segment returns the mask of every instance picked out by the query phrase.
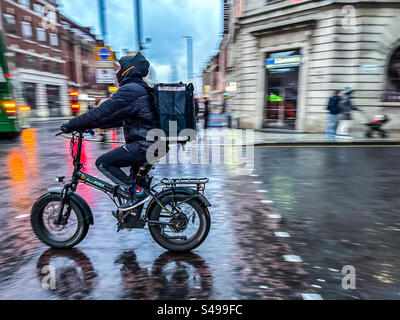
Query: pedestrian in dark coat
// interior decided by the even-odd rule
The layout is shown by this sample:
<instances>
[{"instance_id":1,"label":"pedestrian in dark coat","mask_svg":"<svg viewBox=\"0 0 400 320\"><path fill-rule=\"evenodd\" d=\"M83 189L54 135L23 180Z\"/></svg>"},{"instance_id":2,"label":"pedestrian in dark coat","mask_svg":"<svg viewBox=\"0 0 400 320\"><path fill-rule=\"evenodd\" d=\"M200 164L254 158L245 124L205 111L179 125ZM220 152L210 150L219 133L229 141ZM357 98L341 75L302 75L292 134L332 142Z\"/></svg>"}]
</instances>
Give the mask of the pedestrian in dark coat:
<instances>
[{"instance_id":1,"label":"pedestrian in dark coat","mask_svg":"<svg viewBox=\"0 0 400 320\"><path fill-rule=\"evenodd\" d=\"M327 109L329 112L328 117L327 130L327 134L330 138L330 136L334 136L336 133L337 128L338 124L338 117L339 111L340 91L335 91L334 95L330 98L328 104Z\"/></svg>"},{"instance_id":2,"label":"pedestrian in dark coat","mask_svg":"<svg viewBox=\"0 0 400 320\"><path fill-rule=\"evenodd\" d=\"M207 129L208 128L209 114L209 101L206 97L204 103L204 112L203 116L204 120L204 129Z\"/></svg>"},{"instance_id":3,"label":"pedestrian in dark coat","mask_svg":"<svg viewBox=\"0 0 400 320\"><path fill-rule=\"evenodd\" d=\"M150 64L142 54L139 53L134 56L128 56L121 58L116 73L120 88L111 98L105 101L98 107L78 117L71 120L61 128L64 132L79 131L83 131L88 129L101 128L123 127L126 144L99 157L96 162L96 166L100 171L114 182L131 191L133 196L138 200L141 196L137 191L139 187L135 182L135 180L124 173L120 168L136 166L146 162L146 154L147 150L154 142L146 141L147 133L151 130L159 127L158 117L152 96L151 89L143 79L148 74Z\"/></svg>"}]
</instances>

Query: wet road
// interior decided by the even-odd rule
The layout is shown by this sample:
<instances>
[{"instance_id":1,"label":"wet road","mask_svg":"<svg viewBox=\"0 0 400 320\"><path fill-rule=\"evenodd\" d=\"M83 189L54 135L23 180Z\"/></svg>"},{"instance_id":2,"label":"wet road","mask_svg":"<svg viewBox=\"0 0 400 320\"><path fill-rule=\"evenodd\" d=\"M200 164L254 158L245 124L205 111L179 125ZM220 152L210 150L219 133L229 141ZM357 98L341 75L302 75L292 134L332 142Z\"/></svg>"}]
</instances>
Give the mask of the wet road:
<instances>
[{"instance_id":1,"label":"wet road","mask_svg":"<svg viewBox=\"0 0 400 320\"><path fill-rule=\"evenodd\" d=\"M286 239L295 253L301 257L306 274L304 279L325 299L345 298L350 299L400 299L400 258L398 246L400 239L400 173L398 169L398 162L400 155L400 147L380 147L376 148L364 147L286 148L258 148L256 152L256 171L261 175L258 179L266 185L275 208L282 216L281 229L292 237ZM356 273L356 290L342 290L341 283L344 276L340 273L345 265L354 266Z\"/></svg>"},{"instance_id":2,"label":"wet road","mask_svg":"<svg viewBox=\"0 0 400 320\"><path fill-rule=\"evenodd\" d=\"M72 171L71 159L68 154L69 140L54 137L58 124L46 124L24 131L20 139L14 142L0 141L1 152L0 161L1 182L0 219L0 299L206 299L302 299L301 294L315 292L303 279L304 271L301 264L285 262L283 255L291 255L291 249L286 242L275 238L274 231L279 230L279 220L267 217L272 210L260 200L268 200L263 193L257 193L258 186L250 176L235 176L230 168L220 165L159 165L153 173L156 180L163 177L181 177L206 176L211 178L205 194L213 205L211 209L212 227L206 241L191 254L182 255L167 253L153 241L148 231L139 230L116 232L116 221L108 215L113 208L111 200L99 191L82 185L77 190L88 202L94 213L95 225L91 227L87 237L72 251L62 251L50 250L35 238L31 229L29 215L33 202L51 186L57 186L54 177L58 175L70 176ZM100 176L94 164L98 156L116 146L112 144L84 143L83 162L89 174ZM47 264L56 268L56 290L43 289L42 284L46 275L42 269ZM247 193L243 193L243 184L247 185Z\"/></svg>"},{"instance_id":3,"label":"wet road","mask_svg":"<svg viewBox=\"0 0 400 320\"><path fill-rule=\"evenodd\" d=\"M398 200L396 190L400 177L394 169L400 149L315 149L256 148L256 175L235 175L231 167L222 165L158 165L153 174L155 178L205 176L211 179L205 194L211 202L212 228L206 241L191 254L176 254L167 252L156 244L147 230L137 230L116 232L116 224L109 214L113 207L111 200L99 191L82 185L77 189L93 209L95 222L84 241L71 251L50 250L35 238L31 229L29 215L33 202L51 186L58 186L53 177L60 175L70 176L72 172L71 160L68 154L69 140L54 137L58 123L40 125L25 131L17 141L0 140L0 299L301 299L310 294L309 298L317 298L316 293L325 299L344 298L398 298L398 259L395 245L400 233L400 220L396 217ZM96 157L118 145L116 144L85 143L83 151L83 161L89 174L101 177L94 165ZM341 286L341 267L348 264L355 265L357 272L357 290L343 290ZM44 289L42 284L47 273L42 273L42 268L47 265L54 266L56 271L56 289ZM300 257L302 261L287 261Z\"/></svg>"}]
</instances>

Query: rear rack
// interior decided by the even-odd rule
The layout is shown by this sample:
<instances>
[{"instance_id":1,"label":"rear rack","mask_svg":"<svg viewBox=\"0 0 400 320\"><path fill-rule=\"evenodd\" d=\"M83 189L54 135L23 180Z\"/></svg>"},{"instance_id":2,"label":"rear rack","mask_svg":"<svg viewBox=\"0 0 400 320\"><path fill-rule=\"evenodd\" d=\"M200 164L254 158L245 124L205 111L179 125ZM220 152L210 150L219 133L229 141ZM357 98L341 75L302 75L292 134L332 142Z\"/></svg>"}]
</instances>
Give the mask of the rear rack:
<instances>
[{"instance_id":1,"label":"rear rack","mask_svg":"<svg viewBox=\"0 0 400 320\"><path fill-rule=\"evenodd\" d=\"M209 178L175 178L171 179L167 178L165 178L161 180L160 183L168 186L179 185L200 185L205 184L209 182Z\"/></svg>"}]
</instances>

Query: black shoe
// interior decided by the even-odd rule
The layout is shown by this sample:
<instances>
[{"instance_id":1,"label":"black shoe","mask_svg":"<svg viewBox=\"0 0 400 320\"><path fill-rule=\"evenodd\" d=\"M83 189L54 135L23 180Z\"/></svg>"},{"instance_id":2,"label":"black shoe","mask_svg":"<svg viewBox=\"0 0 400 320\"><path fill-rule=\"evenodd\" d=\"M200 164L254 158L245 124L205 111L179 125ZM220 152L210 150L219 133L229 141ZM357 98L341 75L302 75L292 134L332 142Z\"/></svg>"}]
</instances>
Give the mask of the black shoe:
<instances>
[{"instance_id":1,"label":"black shoe","mask_svg":"<svg viewBox=\"0 0 400 320\"><path fill-rule=\"evenodd\" d=\"M138 194L138 193L133 194L131 199L124 204L120 207L119 206L120 211L124 212L125 211L131 210L137 207L145 202L150 198L147 193L143 190L142 192Z\"/></svg>"}]
</instances>

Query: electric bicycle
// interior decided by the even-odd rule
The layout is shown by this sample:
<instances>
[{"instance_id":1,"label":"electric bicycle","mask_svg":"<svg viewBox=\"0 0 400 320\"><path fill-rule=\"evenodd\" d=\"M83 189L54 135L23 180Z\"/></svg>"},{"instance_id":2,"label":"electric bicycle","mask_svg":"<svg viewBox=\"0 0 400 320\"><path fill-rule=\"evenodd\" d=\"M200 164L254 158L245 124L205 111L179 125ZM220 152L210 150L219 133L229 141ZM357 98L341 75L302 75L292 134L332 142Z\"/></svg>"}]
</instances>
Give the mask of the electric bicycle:
<instances>
[{"instance_id":1,"label":"electric bicycle","mask_svg":"<svg viewBox=\"0 0 400 320\"><path fill-rule=\"evenodd\" d=\"M65 185L61 188L49 188L47 193L38 199L33 205L31 215L31 222L33 230L38 238L47 245L53 248L69 249L79 244L86 237L90 226L94 224L93 215L88 203L76 192L79 182L97 189L108 195L117 207L117 211L113 215L117 220L118 232L123 229L148 229L156 242L166 250L179 252L190 251L201 245L207 237L211 226L210 214L208 208L212 206L204 195L209 178L165 178L151 188L153 177L147 174L154 168L156 164L144 163L137 167L132 167L131 174L135 179L137 184L143 189L147 196L145 200L130 208L121 208L131 197L130 192L119 185L113 185L92 176L82 171L84 167L81 161L81 153L84 136L94 134L93 130L87 130L83 132L73 132L70 144L74 168L71 180L64 184L65 176L57 176L57 181ZM77 151L73 151L77 143ZM60 132L56 136L64 134Z\"/></svg>"}]
</instances>

